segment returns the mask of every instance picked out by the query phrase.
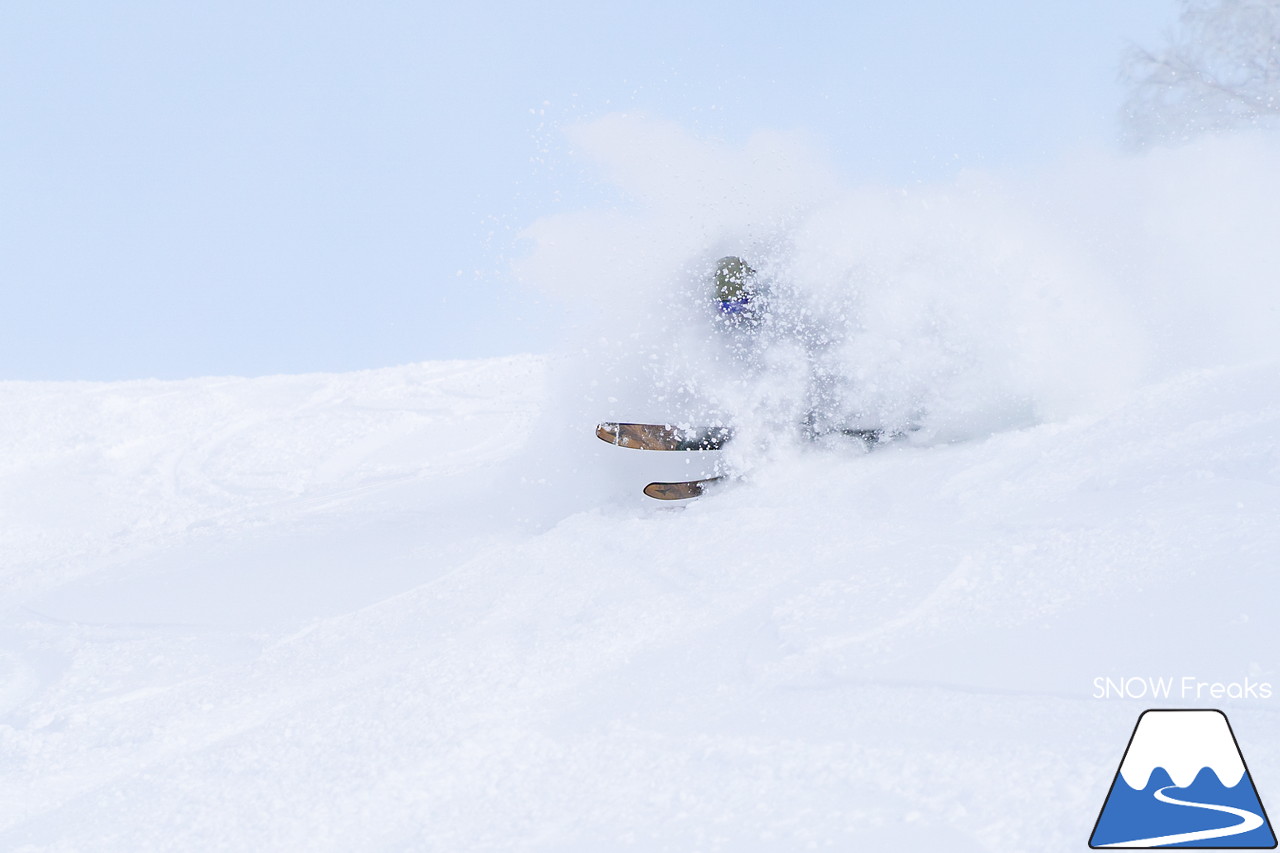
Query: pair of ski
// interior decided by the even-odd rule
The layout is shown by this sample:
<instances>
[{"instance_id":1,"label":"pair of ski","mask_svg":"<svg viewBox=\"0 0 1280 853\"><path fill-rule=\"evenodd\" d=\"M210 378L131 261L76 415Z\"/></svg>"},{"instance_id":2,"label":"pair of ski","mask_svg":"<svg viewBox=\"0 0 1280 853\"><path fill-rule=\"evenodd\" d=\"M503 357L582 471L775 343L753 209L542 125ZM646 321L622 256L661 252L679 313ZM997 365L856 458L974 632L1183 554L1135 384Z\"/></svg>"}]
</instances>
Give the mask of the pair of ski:
<instances>
[{"instance_id":1,"label":"pair of ski","mask_svg":"<svg viewBox=\"0 0 1280 853\"><path fill-rule=\"evenodd\" d=\"M644 450L667 451L709 451L721 449L733 436L731 428L721 426L686 428L669 425L606 422L598 425L596 432L598 438L615 446ZM708 488L722 480L723 475L694 480L678 482L653 482L644 487L644 494L657 500L683 500L701 496ZM839 434L858 438L873 446L885 438L884 431L871 429L840 429Z\"/></svg>"},{"instance_id":2,"label":"pair of ski","mask_svg":"<svg viewBox=\"0 0 1280 853\"><path fill-rule=\"evenodd\" d=\"M661 451L708 451L720 449L732 436L732 431L726 427L708 427L685 429L670 425L607 422L599 424L596 430L597 437L613 445L635 449ZM713 484L724 478L719 476L689 481L649 483L643 490L646 496L660 500L683 500L700 496Z\"/></svg>"}]
</instances>

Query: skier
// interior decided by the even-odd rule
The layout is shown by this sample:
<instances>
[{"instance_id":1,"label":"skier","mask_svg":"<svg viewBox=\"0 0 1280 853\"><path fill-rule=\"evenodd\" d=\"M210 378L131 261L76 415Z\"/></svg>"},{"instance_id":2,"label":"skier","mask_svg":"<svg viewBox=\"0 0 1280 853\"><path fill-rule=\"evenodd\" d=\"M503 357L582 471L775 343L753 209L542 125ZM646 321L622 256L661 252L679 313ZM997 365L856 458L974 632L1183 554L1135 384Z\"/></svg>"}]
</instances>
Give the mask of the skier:
<instances>
[{"instance_id":1,"label":"skier","mask_svg":"<svg viewBox=\"0 0 1280 853\"><path fill-rule=\"evenodd\" d=\"M734 376L744 381L732 383L731 396L737 396L736 414L749 414L766 435L777 435L794 425L806 440L854 438L869 448L884 437L883 429L848 425L860 419L840 406L838 371L833 363L838 335L784 285L775 287L740 256L720 257L708 281L707 311L716 335L730 355ZM615 446L646 450L679 451L721 450L734 436L750 431L740 422L734 425L680 427L676 425L608 422L597 424L596 437ZM666 501L696 497L727 475L722 472L696 481L650 483L644 490L645 495Z\"/></svg>"},{"instance_id":2,"label":"skier","mask_svg":"<svg viewBox=\"0 0 1280 853\"><path fill-rule=\"evenodd\" d=\"M711 280L714 312L717 326L729 351L749 375L759 376L785 368L788 361L804 360L804 411L799 424L802 436L811 441L833 433L862 436L863 431L835 427L830 422L836 413L838 398L836 375L829 365L833 336L820 322L795 302L773 305L774 289L767 285L752 266L738 256L726 256L718 260ZM770 365L771 361L784 363Z\"/></svg>"}]
</instances>

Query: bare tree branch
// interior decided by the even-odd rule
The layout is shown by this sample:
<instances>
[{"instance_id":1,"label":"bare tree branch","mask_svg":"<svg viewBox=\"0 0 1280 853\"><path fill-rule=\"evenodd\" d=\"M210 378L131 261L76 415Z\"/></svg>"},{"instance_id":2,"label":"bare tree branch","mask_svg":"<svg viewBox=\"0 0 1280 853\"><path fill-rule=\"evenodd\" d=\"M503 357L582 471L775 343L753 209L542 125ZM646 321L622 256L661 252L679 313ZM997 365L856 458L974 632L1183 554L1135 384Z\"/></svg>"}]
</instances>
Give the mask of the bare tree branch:
<instances>
[{"instance_id":1,"label":"bare tree branch","mask_svg":"<svg viewBox=\"0 0 1280 853\"><path fill-rule=\"evenodd\" d=\"M1132 87L1124 109L1126 137L1137 145L1182 141L1206 132L1243 128L1280 126L1280 0L1179 0L1181 28L1160 52L1132 46L1126 54L1122 74Z\"/></svg>"}]
</instances>

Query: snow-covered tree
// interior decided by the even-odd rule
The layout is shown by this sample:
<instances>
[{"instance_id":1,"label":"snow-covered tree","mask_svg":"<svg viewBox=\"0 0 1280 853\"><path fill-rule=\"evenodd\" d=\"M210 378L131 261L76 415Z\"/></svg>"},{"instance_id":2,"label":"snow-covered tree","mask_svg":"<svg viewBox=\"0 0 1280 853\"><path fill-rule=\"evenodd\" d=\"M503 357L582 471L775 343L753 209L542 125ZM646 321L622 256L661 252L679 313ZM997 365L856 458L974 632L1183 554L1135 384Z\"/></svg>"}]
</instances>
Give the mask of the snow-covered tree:
<instances>
[{"instance_id":1,"label":"snow-covered tree","mask_svg":"<svg viewBox=\"0 0 1280 853\"><path fill-rule=\"evenodd\" d=\"M1161 51L1133 47L1125 59L1124 77L1133 85L1124 109L1125 132L1130 141L1138 145L1183 141L1208 132L1239 128L1280 126L1280 0L1180 0L1180 27Z\"/></svg>"}]
</instances>

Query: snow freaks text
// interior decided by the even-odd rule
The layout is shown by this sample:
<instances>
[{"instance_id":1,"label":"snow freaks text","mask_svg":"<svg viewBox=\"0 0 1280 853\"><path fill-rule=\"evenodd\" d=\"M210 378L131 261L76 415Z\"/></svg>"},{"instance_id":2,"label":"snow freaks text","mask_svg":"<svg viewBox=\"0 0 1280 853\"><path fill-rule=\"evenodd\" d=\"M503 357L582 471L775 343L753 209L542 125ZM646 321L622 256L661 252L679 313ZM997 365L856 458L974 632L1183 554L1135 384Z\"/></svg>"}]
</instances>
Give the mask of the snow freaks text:
<instances>
[{"instance_id":1,"label":"snow freaks text","mask_svg":"<svg viewBox=\"0 0 1280 853\"><path fill-rule=\"evenodd\" d=\"M1185 700L1250 699L1272 699L1274 690L1271 683L1245 677L1242 681L1222 682L1203 681L1193 676L1169 677L1135 676L1121 677L1100 676L1093 679L1092 699L1174 699Z\"/></svg>"}]
</instances>

